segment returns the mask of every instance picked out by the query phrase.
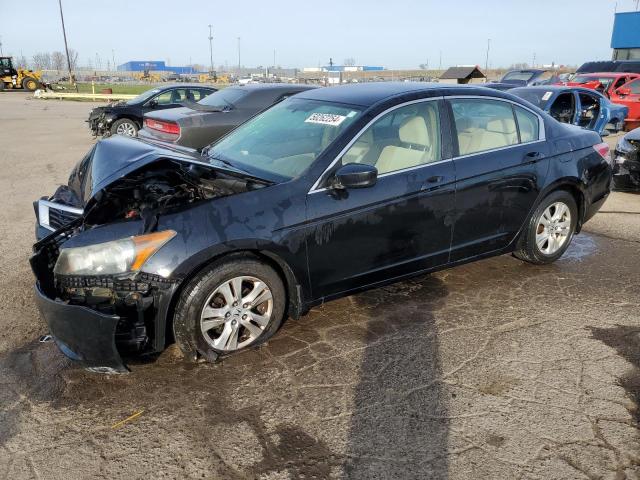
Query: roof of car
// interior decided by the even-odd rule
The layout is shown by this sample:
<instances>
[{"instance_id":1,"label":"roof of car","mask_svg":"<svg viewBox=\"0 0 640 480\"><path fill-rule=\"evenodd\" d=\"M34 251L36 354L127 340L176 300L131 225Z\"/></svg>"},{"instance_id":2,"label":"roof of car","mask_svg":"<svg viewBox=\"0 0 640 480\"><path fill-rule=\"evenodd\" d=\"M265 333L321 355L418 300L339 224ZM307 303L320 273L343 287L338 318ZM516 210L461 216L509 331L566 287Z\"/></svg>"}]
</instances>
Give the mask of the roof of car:
<instances>
[{"instance_id":1,"label":"roof of car","mask_svg":"<svg viewBox=\"0 0 640 480\"><path fill-rule=\"evenodd\" d=\"M597 76L602 77L618 77L632 75L639 75L632 72L595 72L591 73L577 73L576 77L577 75L582 76L589 77L593 76L593 77Z\"/></svg>"},{"instance_id":2,"label":"roof of car","mask_svg":"<svg viewBox=\"0 0 640 480\"><path fill-rule=\"evenodd\" d=\"M302 84L280 83L255 83L257 84L252 84L240 85L242 84L231 85L227 88L236 88L246 90L299 90L306 90L318 88L317 86L311 85Z\"/></svg>"},{"instance_id":3,"label":"roof of car","mask_svg":"<svg viewBox=\"0 0 640 480\"><path fill-rule=\"evenodd\" d=\"M156 89L159 90L163 90L171 88L186 88L184 87L191 88L203 88L217 90L217 88L213 86L194 83L174 83L176 84L162 85L157 85L149 89L152 90Z\"/></svg>"},{"instance_id":4,"label":"roof of car","mask_svg":"<svg viewBox=\"0 0 640 480\"><path fill-rule=\"evenodd\" d=\"M441 83L415 82L367 82L365 83L355 83L331 87L320 88L302 93L297 95L296 98L302 98L314 100L334 102L368 107L378 102L395 96L418 91L432 92L433 96L440 94L442 90L446 89L463 88L473 88L477 91L478 85L471 86L455 84Z\"/></svg>"},{"instance_id":5,"label":"roof of car","mask_svg":"<svg viewBox=\"0 0 640 480\"><path fill-rule=\"evenodd\" d=\"M604 97L601 93L595 90L577 86L557 85L535 85L537 86L520 87L514 88L509 91L515 92L522 91L534 91L549 92L560 93L564 91L577 91L592 94L599 96Z\"/></svg>"}]
</instances>

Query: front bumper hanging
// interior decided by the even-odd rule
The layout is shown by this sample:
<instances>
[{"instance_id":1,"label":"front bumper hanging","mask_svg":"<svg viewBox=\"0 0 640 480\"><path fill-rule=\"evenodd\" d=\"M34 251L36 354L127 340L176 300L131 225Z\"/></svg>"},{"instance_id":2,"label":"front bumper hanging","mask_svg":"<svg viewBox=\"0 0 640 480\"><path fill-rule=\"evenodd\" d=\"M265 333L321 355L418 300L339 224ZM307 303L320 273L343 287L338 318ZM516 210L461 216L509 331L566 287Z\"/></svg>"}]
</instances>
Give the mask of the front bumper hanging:
<instances>
[{"instance_id":1,"label":"front bumper hanging","mask_svg":"<svg viewBox=\"0 0 640 480\"><path fill-rule=\"evenodd\" d=\"M121 317L114 315L107 315L87 307L69 304L49 298L42 291L38 282L35 287L36 304L49 327L49 331L60 350L68 357L86 367L107 372L114 372L123 373L128 371L116 347L115 339L116 329Z\"/></svg>"}]
</instances>

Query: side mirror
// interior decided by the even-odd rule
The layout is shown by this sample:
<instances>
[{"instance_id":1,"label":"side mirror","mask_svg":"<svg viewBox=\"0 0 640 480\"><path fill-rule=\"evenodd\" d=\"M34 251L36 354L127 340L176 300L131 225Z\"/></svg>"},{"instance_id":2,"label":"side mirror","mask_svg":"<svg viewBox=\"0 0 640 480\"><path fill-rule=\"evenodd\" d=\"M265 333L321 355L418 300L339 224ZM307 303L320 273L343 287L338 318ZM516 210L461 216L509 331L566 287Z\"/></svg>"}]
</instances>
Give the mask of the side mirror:
<instances>
[{"instance_id":1,"label":"side mirror","mask_svg":"<svg viewBox=\"0 0 640 480\"><path fill-rule=\"evenodd\" d=\"M621 96L626 96L631 94L632 93L630 88L625 87L621 87L616 90L616 93Z\"/></svg>"},{"instance_id":2,"label":"side mirror","mask_svg":"<svg viewBox=\"0 0 640 480\"><path fill-rule=\"evenodd\" d=\"M356 163L350 163L341 167L330 180L329 185L331 188L338 189L363 188L374 186L376 184L378 172L374 166Z\"/></svg>"},{"instance_id":3,"label":"side mirror","mask_svg":"<svg viewBox=\"0 0 640 480\"><path fill-rule=\"evenodd\" d=\"M148 106L154 108L152 107L156 107L158 105L158 101L154 99L153 99L148 102Z\"/></svg>"}]
</instances>

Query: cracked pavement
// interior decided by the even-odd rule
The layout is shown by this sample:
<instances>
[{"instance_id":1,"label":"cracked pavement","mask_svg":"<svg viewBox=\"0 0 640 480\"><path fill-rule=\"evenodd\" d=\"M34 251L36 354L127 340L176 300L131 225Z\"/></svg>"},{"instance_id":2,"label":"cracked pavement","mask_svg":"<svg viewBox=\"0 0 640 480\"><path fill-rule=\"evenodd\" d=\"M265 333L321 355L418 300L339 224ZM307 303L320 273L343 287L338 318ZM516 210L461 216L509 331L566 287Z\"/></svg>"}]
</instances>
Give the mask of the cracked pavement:
<instances>
[{"instance_id":1,"label":"cracked pavement","mask_svg":"<svg viewBox=\"0 0 640 480\"><path fill-rule=\"evenodd\" d=\"M153 362L137 362L129 375L111 376L92 374L74 367L51 343L39 344L36 337L46 332L32 301L32 277L27 262L33 237L32 201L66 180L69 170L93 142L83 122L92 104L27 100L25 94L1 94L0 191L7 193L0 217L0 291L0 478L22 479L149 478L211 478L250 479L343 478L640 479L640 409L640 195L614 193L560 261L548 267L531 266L507 255L420 277L325 304L298 321L290 320L266 346L237 355L216 365L184 363L174 346ZM114 425L142 410L140 415L113 429Z\"/></svg>"}]
</instances>

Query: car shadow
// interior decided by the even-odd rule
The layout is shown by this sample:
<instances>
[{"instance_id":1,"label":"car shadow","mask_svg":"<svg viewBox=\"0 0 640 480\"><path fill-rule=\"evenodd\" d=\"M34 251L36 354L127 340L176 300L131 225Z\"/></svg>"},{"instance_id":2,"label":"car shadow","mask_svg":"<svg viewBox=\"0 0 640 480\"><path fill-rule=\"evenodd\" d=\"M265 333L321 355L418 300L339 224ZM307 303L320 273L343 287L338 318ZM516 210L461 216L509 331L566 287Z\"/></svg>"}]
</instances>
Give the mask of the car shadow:
<instances>
[{"instance_id":1,"label":"car shadow","mask_svg":"<svg viewBox=\"0 0 640 480\"><path fill-rule=\"evenodd\" d=\"M616 350L619 355L634 366L619 378L619 383L625 390L634 403L634 407L629 411L634 417L636 425L640 425L640 327L618 325L611 328L602 328L590 327L592 337L602 342L606 345Z\"/></svg>"},{"instance_id":2,"label":"car shadow","mask_svg":"<svg viewBox=\"0 0 640 480\"><path fill-rule=\"evenodd\" d=\"M447 394L443 385L439 349L438 328L434 312L442 306L448 294L445 284L435 276L422 276L401 283L363 293L353 297L354 301L368 316L366 345L360 367L359 382L355 390L348 445L348 451L344 468L347 478L446 478L448 474L447 456L449 423L447 416Z\"/></svg>"}]
</instances>

